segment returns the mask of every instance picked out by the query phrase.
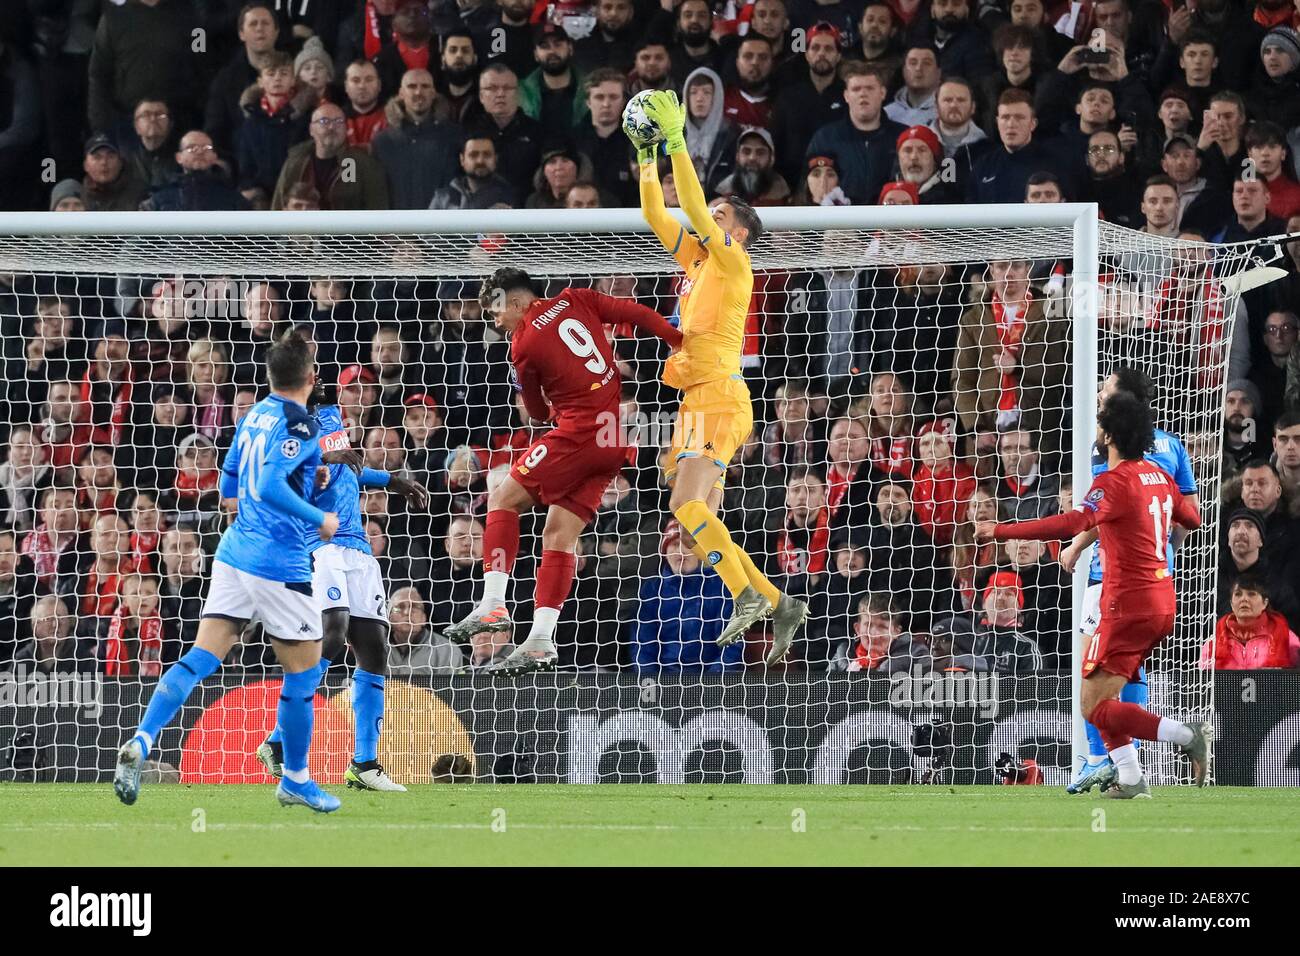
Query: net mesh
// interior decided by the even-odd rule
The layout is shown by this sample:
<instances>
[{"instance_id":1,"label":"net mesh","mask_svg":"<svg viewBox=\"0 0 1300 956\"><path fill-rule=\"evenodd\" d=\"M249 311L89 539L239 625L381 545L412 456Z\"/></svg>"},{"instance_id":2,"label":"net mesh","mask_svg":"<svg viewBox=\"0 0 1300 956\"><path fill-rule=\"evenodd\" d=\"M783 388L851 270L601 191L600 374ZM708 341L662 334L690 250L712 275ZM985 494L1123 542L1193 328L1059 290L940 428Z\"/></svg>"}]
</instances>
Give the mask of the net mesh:
<instances>
[{"instance_id":1,"label":"net mesh","mask_svg":"<svg viewBox=\"0 0 1300 956\"><path fill-rule=\"evenodd\" d=\"M1077 388L1072 361L1071 229L1008 227L772 231L754 248L755 288L741 365L754 400L756 427L728 469L722 515L735 539L779 586L810 601L811 618L785 666L765 668L766 627L725 651L712 644L731 609L720 581L689 554L671 523L661 468L679 396L657 381L667 347L612 327L623 383L627 464L580 543L576 583L559 621L560 672L501 683L481 674L506 643L482 637L460 649L439 634L478 602L486 495L539 432L523 421L510 384L507 343L483 319L475 299L480 279L500 265L525 268L551 296L567 286L590 287L674 314L679 272L649 234L0 236L0 296L10 437L2 476L8 534L0 655L10 699L0 698L1 772L27 779L88 780L111 774L113 749L134 726L159 672L194 642L218 534L229 520L217 493L217 469L240 415L266 392L263 353L276 334L297 325L316 340L322 376L338 382L349 438L371 466L404 473L433 492L426 511L380 489L362 493L367 535L384 577L393 625L382 759L396 780L705 780L993 782L1000 753L1034 761L1049 784L1070 774L1071 587L1053 548L1027 542L975 547L972 521L1052 515L1071 502L1071 413ZM1236 299L1221 283L1250 265L1251 250L1163 240L1101 224L1098 371L1135 363L1157 382L1157 424L1185 438L1208 520L1179 551L1177 634L1151 659L1151 706L1174 717L1208 714L1212 684L1195 663L1213 628L1223 379ZM273 723L279 670L257 625L159 740L154 770L163 780L266 781L251 754ZM327 783L340 780L352 745L347 662L338 662L322 688L311 766ZM531 620L541 513L526 519L510 595L517 623ZM1187 772L1159 747L1153 782L1174 782Z\"/></svg>"}]
</instances>

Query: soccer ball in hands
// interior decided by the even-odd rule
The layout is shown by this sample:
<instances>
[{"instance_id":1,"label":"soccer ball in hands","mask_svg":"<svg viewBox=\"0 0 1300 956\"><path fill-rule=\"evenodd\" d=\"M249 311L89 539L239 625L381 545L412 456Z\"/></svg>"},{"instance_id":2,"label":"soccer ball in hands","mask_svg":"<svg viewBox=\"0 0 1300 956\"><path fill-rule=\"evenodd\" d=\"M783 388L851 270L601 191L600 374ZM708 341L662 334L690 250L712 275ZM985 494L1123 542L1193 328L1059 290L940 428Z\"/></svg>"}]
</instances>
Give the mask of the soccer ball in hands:
<instances>
[{"instance_id":1,"label":"soccer ball in hands","mask_svg":"<svg viewBox=\"0 0 1300 956\"><path fill-rule=\"evenodd\" d=\"M663 134L657 123L650 118L646 111L646 102L654 90L646 90L633 95L626 104L623 114L623 129L635 147L639 149L659 143L663 138Z\"/></svg>"}]
</instances>

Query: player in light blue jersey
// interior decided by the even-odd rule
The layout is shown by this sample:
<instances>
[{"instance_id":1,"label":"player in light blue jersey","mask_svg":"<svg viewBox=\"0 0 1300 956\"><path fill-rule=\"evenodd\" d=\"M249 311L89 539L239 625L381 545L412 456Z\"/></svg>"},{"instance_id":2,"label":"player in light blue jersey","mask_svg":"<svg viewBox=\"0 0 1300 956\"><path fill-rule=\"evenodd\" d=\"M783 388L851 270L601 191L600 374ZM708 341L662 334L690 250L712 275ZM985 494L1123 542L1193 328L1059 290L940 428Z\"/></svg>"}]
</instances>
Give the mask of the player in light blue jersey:
<instances>
[{"instance_id":1,"label":"player in light blue jersey","mask_svg":"<svg viewBox=\"0 0 1300 956\"><path fill-rule=\"evenodd\" d=\"M363 467L362 457L350 444L336 397L319 382L311 404L317 428L323 466L317 470L315 504L339 515L339 529L327 543L312 529L307 529L304 544L312 554L314 591L322 611L323 641L319 672L321 678L350 644L357 658L351 693L355 727L355 750L344 779L349 787L367 790L404 792L406 788L391 780L378 760L378 744L382 725L388 644L387 593L378 564L371 551L360 506L361 488L386 488L405 497L414 507L427 508L429 497L426 488L399 475ZM281 728L278 724L268 739L256 749L256 756L273 776L281 777L284 751Z\"/></svg>"},{"instance_id":2,"label":"player in light blue jersey","mask_svg":"<svg viewBox=\"0 0 1300 956\"><path fill-rule=\"evenodd\" d=\"M222 464L221 497L237 499L237 516L220 541L195 645L160 678L136 733L119 749L113 791L128 806L138 798L142 766L163 727L170 722L198 683L217 671L250 620L262 623L285 673L276 716L284 732L284 775L276 791L281 805L303 804L320 813L337 810L341 802L310 779L307 765L322 639L321 611L312 587L312 560L306 537L309 531L328 542L340 527L337 514L316 508L309 500L321 457L317 426L305 405L316 383L311 344L294 333L274 343L266 355L271 395L256 404L238 424L233 445Z\"/></svg>"},{"instance_id":3,"label":"player in light blue jersey","mask_svg":"<svg viewBox=\"0 0 1300 956\"><path fill-rule=\"evenodd\" d=\"M1080 534L1061 552L1061 563L1071 573L1082 552L1093 547L1080 629L1086 646L1100 626L1103 559L1099 546L1093 546L1098 534L1094 531ZM1143 458L1159 467L1173 478L1179 491L1195 508L1199 508L1199 498L1189 456L1179 437L1157 428L1153 445ZM1092 724L1087 723L1089 753L1066 790L1070 793L1084 792L1109 778L1111 761L1100 733ZM1115 391L1129 392L1146 405L1152 404L1154 385L1146 374L1132 367L1121 366L1104 381L1098 396L1099 409ZM1127 684L1121 693L1120 700L1146 706L1148 698L1145 670L1140 669L1137 681ZM1175 524L1166 551L1167 568L1170 575L1174 573L1174 554L1187 532ZM1106 459L1094 450L1091 473L1095 476L1107 470Z\"/></svg>"}]
</instances>

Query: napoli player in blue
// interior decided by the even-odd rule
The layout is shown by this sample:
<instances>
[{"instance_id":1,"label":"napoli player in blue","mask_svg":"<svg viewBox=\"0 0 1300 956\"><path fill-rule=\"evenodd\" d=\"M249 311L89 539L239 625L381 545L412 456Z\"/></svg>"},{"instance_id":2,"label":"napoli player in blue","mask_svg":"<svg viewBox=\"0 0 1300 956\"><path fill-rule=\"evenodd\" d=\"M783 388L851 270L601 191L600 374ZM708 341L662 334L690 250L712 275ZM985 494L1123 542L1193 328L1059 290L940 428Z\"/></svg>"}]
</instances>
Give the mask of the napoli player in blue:
<instances>
[{"instance_id":1,"label":"napoli player in blue","mask_svg":"<svg viewBox=\"0 0 1300 956\"><path fill-rule=\"evenodd\" d=\"M320 679L350 644L357 658L351 693L355 727L355 750L344 780L350 788L401 793L407 788L391 780L378 760L378 744L382 726L388 645L387 593L377 560L373 557L360 508L361 488L384 488L404 496L414 507L427 508L429 497L426 488L397 474L362 467L361 453L351 448L336 397L319 381L310 404L317 426L323 466L317 470L315 504L339 515L339 528L329 541L307 528L305 546L312 552L314 592L322 610L323 644L318 670ZM282 776L284 755L283 728L278 724L268 739L257 748L256 756L273 776Z\"/></svg>"},{"instance_id":2,"label":"napoli player in blue","mask_svg":"<svg viewBox=\"0 0 1300 956\"><path fill-rule=\"evenodd\" d=\"M1178 489L1195 509L1200 505L1189 455L1177 436L1157 428L1152 448L1143 457L1158 466L1173 478ZM1106 790L1115 772L1100 733L1092 724L1087 723L1089 754L1073 780L1066 788L1070 794L1085 792L1097 785ZM1120 366L1104 381L1098 397L1099 409L1115 391L1127 392L1149 407L1153 402L1154 384L1144 372L1130 366ZM1086 644L1097 631L1101 618L1101 585L1103 570L1103 558L1098 547L1093 549L1080 631ZM1098 538L1094 531L1079 535L1061 553L1061 564L1071 573L1078 559ZM1141 669L1138 681L1130 683L1121 692L1120 700L1146 706L1148 699L1145 669ZM1187 532L1175 525L1167 550L1167 566L1170 576L1174 571L1174 553ZM1094 477L1107 469L1106 459L1093 452L1092 471Z\"/></svg>"},{"instance_id":3,"label":"napoli player in blue","mask_svg":"<svg viewBox=\"0 0 1300 956\"><path fill-rule=\"evenodd\" d=\"M285 674L276 714L284 733L284 775L275 793L281 805L304 805L320 813L339 809L338 798L321 790L308 774L307 758L313 725L313 700L318 682L322 635L320 607L313 593L311 555L306 543L308 531L329 542L339 528L338 514L323 511L308 500L321 458L317 424L305 407L316 380L311 344L294 333L274 343L266 355L271 394L255 405L238 424L233 444L222 465L221 497L238 499L235 521L224 533L215 555L208 596L194 646L160 678L136 733L119 749L113 787L121 802L133 805L139 795L142 766L163 728L172 720L197 684L217 671L250 620L262 623Z\"/></svg>"}]
</instances>

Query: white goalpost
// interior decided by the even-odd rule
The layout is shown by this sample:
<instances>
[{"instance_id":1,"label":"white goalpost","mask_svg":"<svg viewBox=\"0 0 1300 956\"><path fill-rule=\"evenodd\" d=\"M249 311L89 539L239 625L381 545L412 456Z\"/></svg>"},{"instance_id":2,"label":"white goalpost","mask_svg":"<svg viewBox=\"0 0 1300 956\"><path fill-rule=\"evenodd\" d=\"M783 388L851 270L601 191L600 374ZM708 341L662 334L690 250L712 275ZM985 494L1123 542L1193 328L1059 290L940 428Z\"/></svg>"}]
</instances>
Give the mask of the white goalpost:
<instances>
[{"instance_id":1,"label":"white goalpost","mask_svg":"<svg viewBox=\"0 0 1300 956\"><path fill-rule=\"evenodd\" d=\"M112 752L135 723L159 672L193 637L211 553L226 518L210 482L239 414L267 391L260 358L271 337L298 326L316 339L322 374L340 386L350 437L372 466L403 470L434 491L429 514L416 514L378 490L362 499L367 534L386 571L395 632L381 759L395 780L906 782L993 782L1000 754L1036 762L1046 784L1064 784L1087 745L1078 711L1081 614L1087 559L1067 578L1048 547L975 548L969 526L976 514L1045 516L1090 485L1098 384L1119 363L1138 365L1156 382L1157 425L1183 437L1193 460L1206 524L1179 551L1177 633L1148 665L1152 708L1182 719L1212 714L1212 673L1197 666L1214 624L1223 396L1233 320L1258 247L1182 243L1099 223L1094 204L760 209L766 233L751 252L757 282L741 367L755 401L756 431L728 472L723 519L770 576L809 599L814 612L786 667L762 667L763 630L728 652L712 647L726 601L717 582L678 547L659 467L677 397L657 382L665 350L611 328L624 379L628 465L582 542L575 588L560 621L560 671L497 683L477 671L499 648L484 640L461 650L439 636L475 600L485 495L532 433L515 411L506 344L478 314L478 283L503 265L526 269L547 295L583 285L674 313L679 271L634 210L0 214L0 298L8 420L7 516L17 564L0 643L0 779L87 781L111 777ZM157 743L157 778L202 782L263 782L252 752L273 722L278 675L255 628L219 674L207 681ZM312 775L338 783L352 744L345 668L335 667L319 700ZM526 521L511 598L517 623L529 621L540 530ZM1153 746L1152 783L1181 782L1187 768ZM1010 589L1021 605L992 611L999 589Z\"/></svg>"}]
</instances>

